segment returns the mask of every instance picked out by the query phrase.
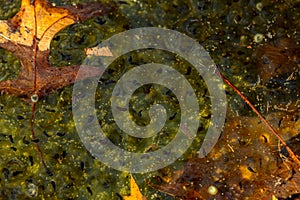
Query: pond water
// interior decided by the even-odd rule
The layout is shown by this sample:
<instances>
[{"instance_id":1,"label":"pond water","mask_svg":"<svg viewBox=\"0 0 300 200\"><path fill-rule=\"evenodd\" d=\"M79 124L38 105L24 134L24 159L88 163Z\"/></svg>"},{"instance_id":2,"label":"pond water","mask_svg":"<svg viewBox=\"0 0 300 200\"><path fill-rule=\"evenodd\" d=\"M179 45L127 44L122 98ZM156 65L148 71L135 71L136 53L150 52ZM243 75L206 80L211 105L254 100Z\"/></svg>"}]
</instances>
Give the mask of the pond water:
<instances>
[{"instance_id":1,"label":"pond water","mask_svg":"<svg viewBox=\"0 0 300 200\"><path fill-rule=\"evenodd\" d=\"M114 60L99 80L95 94L95 114L103 131L113 144L130 152L141 153L154 152L170 143L176 136L182 115L179 101L172 90L159 84L146 84L135 90L129 101L129 113L133 122L141 126L147 125L152 122L148 111L153 104L163 105L167 115L166 123L156 136L145 138L138 138L129 135L121 129L115 121L110 105L112 92L119 79L129 71L140 65L154 62L171 66L185 77L192 86L199 105L199 123L195 137L188 149L173 163L161 169L146 173L138 173L133 175L143 195L148 199L256 199L287 198L292 195L294 199L300 197L300 177L299 166L284 161L289 155L278 141L237 93L224 83L227 106L227 116L219 141L210 154L203 158L198 158L198 152L209 128L213 111L211 96L206 83L192 64L182 56L160 49L148 48L126 53ZM79 65L86 61L85 48L92 48L113 36L127 30L144 27L157 27L176 31L191 38L208 52L219 71L239 89L280 134L296 154L300 155L299 142L300 118L300 33L300 2L289 0L284 1L266 0L234 1L212 0L207 1L195 0L156 1L150 0L115 0L106 2L117 7L109 16L99 16L68 26L55 35L51 42L49 61L52 67L61 67L71 65ZM74 124L72 108L73 83L57 90L42 98L35 104L34 131L38 141L32 138L32 105L18 97L0 93L0 199L120 199L130 195L130 173L114 169L102 163L86 149L78 133L78 124ZM13 53L0 48L0 81L17 78L21 65ZM20 9L21 1L1 1L0 17L3 21L14 16ZM74 0L52 1L53 6L74 6L78 4L104 1ZM52 174L47 173L41 162L40 155L34 143L39 144L44 159ZM289 178L288 172L294 168L293 175Z\"/></svg>"}]
</instances>

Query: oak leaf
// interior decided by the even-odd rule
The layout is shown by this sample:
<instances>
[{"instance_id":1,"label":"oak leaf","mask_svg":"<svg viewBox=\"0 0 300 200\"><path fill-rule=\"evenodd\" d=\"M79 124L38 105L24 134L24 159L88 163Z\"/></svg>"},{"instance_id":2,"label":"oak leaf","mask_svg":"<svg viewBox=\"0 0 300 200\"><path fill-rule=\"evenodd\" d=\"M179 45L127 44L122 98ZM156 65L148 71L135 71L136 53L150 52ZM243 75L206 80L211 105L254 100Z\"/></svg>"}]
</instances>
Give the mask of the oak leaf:
<instances>
[{"instance_id":1,"label":"oak leaf","mask_svg":"<svg viewBox=\"0 0 300 200\"><path fill-rule=\"evenodd\" d=\"M21 61L21 68L18 77L15 79L0 82L0 89L1 93L7 93L28 100L34 95L40 97L44 96L55 90L73 83L76 77L80 66L51 67L48 59L50 51L50 43L55 34L64 28L70 25L97 15L107 15L115 9L113 5L101 3L91 3L85 6L81 6L74 7L70 6L64 7L55 7L46 0L22 0L21 9L14 17L8 20L0 20L0 46L5 49L12 52ZM79 78L83 79L99 73L99 69L95 67L90 67L86 66L85 74Z\"/></svg>"}]
</instances>

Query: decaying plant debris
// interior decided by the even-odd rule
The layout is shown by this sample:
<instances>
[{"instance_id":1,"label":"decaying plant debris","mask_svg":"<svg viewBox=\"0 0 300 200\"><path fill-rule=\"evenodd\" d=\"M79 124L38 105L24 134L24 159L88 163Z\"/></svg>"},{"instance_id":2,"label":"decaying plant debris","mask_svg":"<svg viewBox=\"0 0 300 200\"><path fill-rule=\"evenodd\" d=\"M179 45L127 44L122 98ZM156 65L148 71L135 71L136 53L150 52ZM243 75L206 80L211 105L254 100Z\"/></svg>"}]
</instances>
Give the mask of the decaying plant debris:
<instances>
[{"instance_id":1,"label":"decaying plant debris","mask_svg":"<svg viewBox=\"0 0 300 200\"><path fill-rule=\"evenodd\" d=\"M296 197L300 198L300 166L287 159L288 154L273 135L271 135L265 125L257 117L247 117L227 116L227 122L218 144L206 158L200 159L192 159L186 164L183 170L176 172L176 179L169 177L169 183L148 183L153 187L170 195L186 199L262 199L283 198ZM299 111L292 114L280 113L270 114L267 118L280 134L294 150L296 154L300 154L299 147L300 113ZM209 187L216 187L218 192L213 195L209 192ZM168 179L163 176L163 180Z\"/></svg>"}]
</instances>

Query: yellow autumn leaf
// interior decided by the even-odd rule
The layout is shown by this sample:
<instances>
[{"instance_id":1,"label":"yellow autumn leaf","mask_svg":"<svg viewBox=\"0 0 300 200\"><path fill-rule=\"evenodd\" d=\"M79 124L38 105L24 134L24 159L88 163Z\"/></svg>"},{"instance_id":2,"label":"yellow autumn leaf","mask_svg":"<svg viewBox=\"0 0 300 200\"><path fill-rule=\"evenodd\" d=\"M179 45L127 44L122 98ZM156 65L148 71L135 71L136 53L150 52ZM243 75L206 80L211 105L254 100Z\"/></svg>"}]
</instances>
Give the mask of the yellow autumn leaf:
<instances>
[{"instance_id":1,"label":"yellow autumn leaf","mask_svg":"<svg viewBox=\"0 0 300 200\"><path fill-rule=\"evenodd\" d=\"M109 48L110 47L105 46L107 47L100 47L102 48L97 47L91 48L86 48L85 51L86 55L101 56L112 57L113 55Z\"/></svg>"},{"instance_id":2,"label":"yellow autumn leaf","mask_svg":"<svg viewBox=\"0 0 300 200\"><path fill-rule=\"evenodd\" d=\"M30 4L30 0L23 0L20 11L11 19L8 21L11 23L7 23L7 20L0 21L0 28L2 36L0 38L0 42L4 42L8 39L14 43L17 43L21 45L31 46L33 43L35 37L39 39L39 50L43 51L49 49L51 40L56 33L63 28L71 24L75 23L75 19L73 15L67 9L54 7L46 1L40 0L36 0L36 4ZM14 31L13 29L18 29L18 31Z\"/></svg>"},{"instance_id":3,"label":"yellow autumn leaf","mask_svg":"<svg viewBox=\"0 0 300 200\"><path fill-rule=\"evenodd\" d=\"M132 175L131 174L130 183L130 188L131 192L130 196L126 196L122 197L125 199L123 200L146 200L146 197L141 194L143 193L141 193L137 184Z\"/></svg>"}]
</instances>

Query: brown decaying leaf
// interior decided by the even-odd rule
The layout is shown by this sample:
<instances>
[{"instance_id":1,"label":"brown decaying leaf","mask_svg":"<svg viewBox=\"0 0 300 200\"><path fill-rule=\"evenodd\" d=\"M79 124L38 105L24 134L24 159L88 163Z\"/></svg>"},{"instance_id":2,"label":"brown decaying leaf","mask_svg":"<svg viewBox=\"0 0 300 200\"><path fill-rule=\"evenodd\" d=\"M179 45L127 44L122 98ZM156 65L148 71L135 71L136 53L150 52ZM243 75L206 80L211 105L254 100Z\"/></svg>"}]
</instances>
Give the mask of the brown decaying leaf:
<instances>
[{"instance_id":1,"label":"brown decaying leaf","mask_svg":"<svg viewBox=\"0 0 300 200\"><path fill-rule=\"evenodd\" d=\"M190 160L185 166L183 170L178 172L181 176L171 181L160 184L149 183L150 186L169 195L185 199L262 199L283 198L287 198L292 195L295 197L300 194L300 170L297 164L287 159L288 154L273 135L269 132L266 126L256 117L233 117L227 116L228 120L223 131L222 135L217 144L207 157L201 159L199 158ZM271 114L267 116L267 120L281 133L281 137L290 145L294 144L293 148L296 154L300 154L298 146L299 145L300 115L300 110L292 114L281 113ZM209 186L214 186L218 190L217 194L213 195L209 192Z\"/></svg>"},{"instance_id":2,"label":"brown decaying leaf","mask_svg":"<svg viewBox=\"0 0 300 200\"><path fill-rule=\"evenodd\" d=\"M79 66L51 67L48 59L50 50L50 43L55 34L67 26L72 24L89 18L98 15L106 15L115 9L111 4L95 3L91 3L85 6L81 6L73 7L69 6L65 7L55 7L46 0L37 0L33 1L27 0L22 0L21 9L14 17L8 20L0 20L0 46L14 53L19 59L21 63L20 73L16 79L0 82L0 89L1 93L8 93L12 95L20 97L28 101L32 95L44 96L53 91L73 83L75 80ZM81 77L82 79L93 76L95 74L99 74L99 69L95 67L91 67L86 66L86 73Z\"/></svg>"},{"instance_id":3,"label":"brown decaying leaf","mask_svg":"<svg viewBox=\"0 0 300 200\"><path fill-rule=\"evenodd\" d=\"M272 78L275 78L286 73L291 74L296 71L297 71L300 60L300 48L296 41L290 38L281 38L271 42L267 43L258 48L255 52L254 56L258 61L256 65L254 65L258 67L259 74L262 82L266 82Z\"/></svg>"}]
</instances>

